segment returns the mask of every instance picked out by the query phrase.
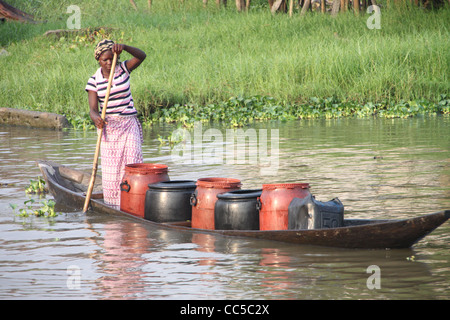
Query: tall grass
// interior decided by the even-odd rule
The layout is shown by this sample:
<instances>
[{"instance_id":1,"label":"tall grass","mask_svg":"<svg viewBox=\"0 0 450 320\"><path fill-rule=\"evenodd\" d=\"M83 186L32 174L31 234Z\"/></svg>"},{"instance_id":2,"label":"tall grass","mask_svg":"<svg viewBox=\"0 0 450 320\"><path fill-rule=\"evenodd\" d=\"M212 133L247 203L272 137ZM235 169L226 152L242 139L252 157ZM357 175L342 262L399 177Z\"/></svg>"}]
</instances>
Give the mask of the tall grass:
<instances>
[{"instance_id":1,"label":"tall grass","mask_svg":"<svg viewBox=\"0 0 450 320\"><path fill-rule=\"evenodd\" d=\"M147 1L136 1L141 10L134 11L127 1L102 1L102 7L96 2L79 0L83 27L107 26L117 28L108 36L114 40L141 48L147 53L147 59L132 75L132 88L134 99L141 113L159 106L190 103L205 105L227 100L232 96L271 96L280 101L301 102L311 97L327 97L334 96L343 101L390 101L423 99L437 101L440 94L449 94L450 54L450 9L426 11L420 9L382 10L380 30L371 30L366 27L367 14L356 18L352 13L342 14L335 18L326 15L311 13L303 17L297 14L291 18L283 14L271 15L267 9L258 7L246 13L239 13L232 7L218 9L212 0L206 9L202 7L201 1L185 0L183 7L178 0L154 1L151 13L145 8ZM84 90L87 80L99 66L93 57L94 44L101 36L94 38L74 36L59 39L42 35L46 30L66 28L67 8L73 1L21 1L10 2L47 23L29 24L8 22L0 26L0 43L10 54L0 56L0 106L45 110L74 115L84 114L88 111L87 96ZM130 56L124 53L121 58L126 60Z\"/></svg>"}]
</instances>

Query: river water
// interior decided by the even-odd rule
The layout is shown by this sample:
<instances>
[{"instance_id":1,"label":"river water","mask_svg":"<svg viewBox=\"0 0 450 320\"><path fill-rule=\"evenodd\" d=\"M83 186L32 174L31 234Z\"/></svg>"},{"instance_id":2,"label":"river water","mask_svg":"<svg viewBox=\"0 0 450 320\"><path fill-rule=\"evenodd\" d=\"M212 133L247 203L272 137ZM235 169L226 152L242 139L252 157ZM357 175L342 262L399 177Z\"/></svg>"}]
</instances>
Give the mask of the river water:
<instances>
[{"instance_id":1,"label":"river water","mask_svg":"<svg viewBox=\"0 0 450 320\"><path fill-rule=\"evenodd\" d=\"M230 299L450 299L450 222L446 223L409 249L375 250L355 250L302 246L252 239L241 239L164 230L123 217L113 217L91 212L87 214L64 207L56 207L60 213L56 218L20 217L15 215L10 203L22 207L29 198L23 190L41 174L34 161L41 159L51 160L72 167L91 171L97 133L70 130L62 132L40 129L0 126L0 299L187 299L191 300ZM256 123L240 132L258 140L245 145L251 153L233 157L232 148L244 148L238 143L227 139L227 127L199 125L189 131L184 143L177 141L175 147L161 144L157 136L167 137L175 132L176 126L155 126L144 129L144 161L168 164L171 180L218 176L240 178L244 188L261 188L263 183L288 182L308 182L315 197L323 202L337 197L345 204L345 217L364 218L407 218L450 208L450 116L404 119L351 119ZM379 271L375 280L370 266L377 266ZM31 196L36 202L43 201L37 196Z\"/></svg>"}]
</instances>

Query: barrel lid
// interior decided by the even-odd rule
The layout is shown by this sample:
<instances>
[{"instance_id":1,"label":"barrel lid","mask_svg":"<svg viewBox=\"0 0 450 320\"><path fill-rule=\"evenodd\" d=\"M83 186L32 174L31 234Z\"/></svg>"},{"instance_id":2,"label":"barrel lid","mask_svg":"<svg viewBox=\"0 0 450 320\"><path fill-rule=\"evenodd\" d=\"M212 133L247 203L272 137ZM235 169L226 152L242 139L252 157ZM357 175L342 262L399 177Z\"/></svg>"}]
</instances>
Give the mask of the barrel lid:
<instances>
[{"instance_id":1,"label":"barrel lid","mask_svg":"<svg viewBox=\"0 0 450 320\"><path fill-rule=\"evenodd\" d=\"M263 184L263 190L285 189L292 189L296 188L307 189L310 187L308 183L277 183L275 184Z\"/></svg>"},{"instance_id":2,"label":"barrel lid","mask_svg":"<svg viewBox=\"0 0 450 320\"><path fill-rule=\"evenodd\" d=\"M245 199L256 198L260 196L261 196L262 190L263 189L249 189L247 190L237 190L231 191L224 193L219 194L216 196L220 199Z\"/></svg>"},{"instance_id":3,"label":"barrel lid","mask_svg":"<svg viewBox=\"0 0 450 320\"><path fill-rule=\"evenodd\" d=\"M219 188L223 189L232 188L240 188L242 184L240 180L232 178L210 177L212 178L201 178L197 180L197 184L195 184L199 187L212 188Z\"/></svg>"},{"instance_id":4,"label":"barrel lid","mask_svg":"<svg viewBox=\"0 0 450 320\"><path fill-rule=\"evenodd\" d=\"M148 185L149 189L169 190L174 189L195 189L196 187L196 183L195 181L187 180L171 180L169 181L162 181L157 183L151 184Z\"/></svg>"}]
</instances>

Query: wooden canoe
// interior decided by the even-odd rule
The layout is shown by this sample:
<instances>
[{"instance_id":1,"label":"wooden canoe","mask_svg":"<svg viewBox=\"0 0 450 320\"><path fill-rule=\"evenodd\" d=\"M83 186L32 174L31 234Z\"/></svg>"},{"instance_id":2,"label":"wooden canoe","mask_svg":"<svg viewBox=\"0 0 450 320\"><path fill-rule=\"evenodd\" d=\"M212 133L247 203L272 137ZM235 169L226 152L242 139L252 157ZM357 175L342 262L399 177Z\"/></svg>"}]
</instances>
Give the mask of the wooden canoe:
<instances>
[{"instance_id":1,"label":"wooden canoe","mask_svg":"<svg viewBox=\"0 0 450 320\"><path fill-rule=\"evenodd\" d=\"M115 215L123 215L155 226L189 232L198 232L215 234L224 236L245 237L285 242L303 245L309 245L348 248L408 248L438 227L450 218L450 210L445 210L434 213L408 219L396 220L361 219L344 219L344 227L325 229L301 230L281 230L267 231L253 230L249 231L241 230L208 230L191 228L189 221L184 221L168 223L157 223L124 212L106 205L101 198L101 177L98 177L91 200L90 209L96 212ZM90 178L90 174L47 161L38 161L38 165L43 175L47 187L57 203L82 210L85 199L85 194Z\"/></svg>"}]
</instances>

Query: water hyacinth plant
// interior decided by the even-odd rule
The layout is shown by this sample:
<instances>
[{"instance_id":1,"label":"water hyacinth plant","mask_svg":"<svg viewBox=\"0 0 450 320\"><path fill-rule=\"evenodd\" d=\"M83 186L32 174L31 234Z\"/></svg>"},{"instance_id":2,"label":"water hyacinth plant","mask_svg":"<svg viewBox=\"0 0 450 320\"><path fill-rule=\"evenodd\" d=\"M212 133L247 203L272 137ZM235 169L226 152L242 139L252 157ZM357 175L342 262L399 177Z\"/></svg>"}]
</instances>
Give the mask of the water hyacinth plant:
<instances>
[{"instance_id":1,"label":"water hyacinth plant","mask_svg":"<svg viewBox=\"0 0 450 320\"><path fill-rule=\"evenodd\" d=\"M16 208L19 206L15 204L10 204L10 206L13 210L14 214L20 217L28 217L31 215L38 217L52 218L57 216L59 214L55 210L56 203L53 199L48 200L44 200L38 203L41 207L35 208L36 200L32 199L24 201L24 206L18 209L19 214L16 214Z\"/></svg>"},{"instance_id":2,"label":"water hyacinth plant","mask_svg":"<svg viewBox=\"0 0 450 320\"><path fill-rule=\"evenodd\" d=\"M204 105L187 104L183 105L178 104L168 107L156 109L148 118L143 119L144 123L150 124L154 122L177 122L185 124L192 124L197 121L223 122L236 127L250 123L254 121L277 120L281 121L303 119L354 117L364 117L377 116L389 118L399 117L403 118L420 115L450 114L450 100L445 95L441 95L441 99L438 104L426 101L402 101L395 103L389 101L374 103L370 102L362 103L351 101L342 101L335 97L324 98L312 97L307 102L295 104L284 101L276 101L273 97L255 96L250 98L238 97L233 97L223 103Z\"/></svg>"},{"instance_id":3,"label":"water hyacinth plant","mask_svg":"<svg viewBox=\"0 0 450 320\"><path fill-rule=\"evenodd\" d=\"M38 217L42 217L51 218L56 217L58 214L55 209L56 202L52 199L47 200L47 199L37 202L35 199L31 198L23 202L23 206L20 207L16 204L9 204L15 215L22 217L28 217L31 215ZM37 180L30 179L30 184L25 191L28 195L32 194L37 195L40 197L49 191L45 188L45 181L42 177L38 177ZM16 208L19 211L16 214ZM39 205L37 209L35 205Z\"/></svg>"},{"instance_id":4,"label":"water hyacinth plant","mask_svg":"<svg viewBox=\"0 0 450 320\"><path fill-rule=\"evenodd\" d=\"M32 180L31 178L29 187L26 188L25 192L28 194L43 194L47 192L46 188L45 187L45 181L42 177L38 177L38 179L36 180Z\"/></svg>"}]
</instances>

